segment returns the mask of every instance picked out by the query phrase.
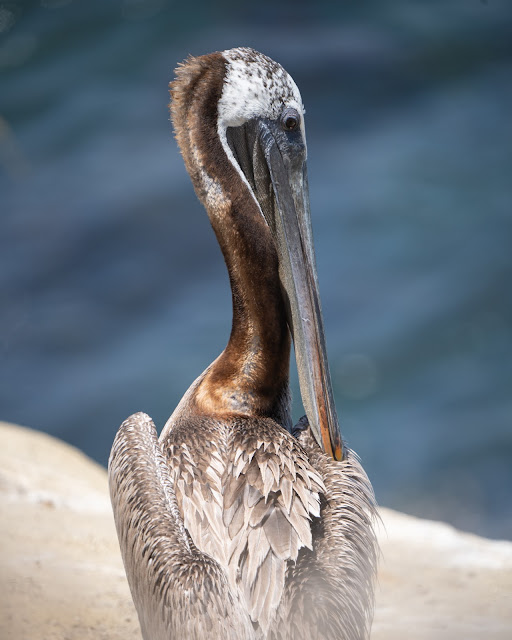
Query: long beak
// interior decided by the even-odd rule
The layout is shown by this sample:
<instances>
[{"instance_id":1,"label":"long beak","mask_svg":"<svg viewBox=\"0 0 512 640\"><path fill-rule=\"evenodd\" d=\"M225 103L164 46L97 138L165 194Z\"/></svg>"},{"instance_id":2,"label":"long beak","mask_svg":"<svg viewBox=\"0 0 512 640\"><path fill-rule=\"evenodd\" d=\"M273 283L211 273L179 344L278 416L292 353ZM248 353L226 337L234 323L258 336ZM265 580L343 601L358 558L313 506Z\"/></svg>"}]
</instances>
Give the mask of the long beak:
<instances>
[{"instance_id":1,"label":"long beak","mask_svg":"<svg viewBox=\"0 0 512 640\"><path fill-rule=\"evenodd\" d=\"M293 336L302 400L309 423L317 440L328 454L337 460L343 459L343 445L335 407L327 358L310 219L309 199L305 157L305 146L299 133L297 143L290 142L286 135L270 127L267 122L260 123L259 132L260 149L264 156L272 184L275 200L271 226L277 247L281 282L288 302L289 324Z\"/></svg>"}]
</instances>

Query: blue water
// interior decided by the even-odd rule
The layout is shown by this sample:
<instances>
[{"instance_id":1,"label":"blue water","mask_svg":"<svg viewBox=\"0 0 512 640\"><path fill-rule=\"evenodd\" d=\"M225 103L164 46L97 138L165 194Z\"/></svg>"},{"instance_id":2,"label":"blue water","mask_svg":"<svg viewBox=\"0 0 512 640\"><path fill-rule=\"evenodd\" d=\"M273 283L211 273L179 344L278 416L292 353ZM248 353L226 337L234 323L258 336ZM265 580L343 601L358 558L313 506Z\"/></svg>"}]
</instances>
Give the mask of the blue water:
<instances>
[{"instance_id":1,"label":"blue water","mask_svg":"<svg viewBox=\"0 0 512 640\"><path fill-rule=\"evenodd\" d=\"M328 347L337 403L345 437L362 458L380 503L495 537L512 537L512 43L512 8L508 0L458 0L345 3L332 2L174 3L163 0L88 1L48 0L0 4L0 418L47 431L76 445L105 465L117 426L131 411L146 410L161 426L193 379L220 353L230 332L230 295L224 265L205 214L197 202L170 131L167 88L174 66L186 56L241 45L254 46L281 62L299 84L307 110L310 194ZM295 381L296 416L302 415Z\"/></svg>"}]
</instances>

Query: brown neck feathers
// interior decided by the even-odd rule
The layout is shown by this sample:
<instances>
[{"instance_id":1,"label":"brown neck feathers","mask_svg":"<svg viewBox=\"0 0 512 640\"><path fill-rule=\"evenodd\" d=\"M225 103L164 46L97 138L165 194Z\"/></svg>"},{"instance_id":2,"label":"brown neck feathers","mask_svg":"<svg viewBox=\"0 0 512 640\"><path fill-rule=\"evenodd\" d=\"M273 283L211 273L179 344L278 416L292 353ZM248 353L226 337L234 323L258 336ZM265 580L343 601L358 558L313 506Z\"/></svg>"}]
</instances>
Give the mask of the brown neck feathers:
<instances>
[{"instance_id":1,"label":"brown neck feathers","mask_svg":"<svg viewBox=\"0 0 512 640\"><path fill-rule=\"evenodd\" d=\"M171 112L177 140L197 194L205 206L225 259L231 284L233 304L233 326L227 347L210 368L196 391L195 402L199 412L223 414L236 413L275 416L282 414L281 405L288 383L290 339L278 273L278 258L270 231L248 187L226 154L218 133L218 103L222 93L226 63L221 53L190 59L177 69L177 78L171 85Z\"/></svg>"}]
</instances>

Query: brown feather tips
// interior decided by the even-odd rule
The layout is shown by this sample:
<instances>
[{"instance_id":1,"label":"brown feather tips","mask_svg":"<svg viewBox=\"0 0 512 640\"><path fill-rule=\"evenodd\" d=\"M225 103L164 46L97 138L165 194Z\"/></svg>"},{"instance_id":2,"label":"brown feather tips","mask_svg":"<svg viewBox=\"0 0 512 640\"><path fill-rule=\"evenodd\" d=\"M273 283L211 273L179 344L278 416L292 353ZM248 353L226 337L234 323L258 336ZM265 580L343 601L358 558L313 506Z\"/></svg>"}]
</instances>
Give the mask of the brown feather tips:
<instances>
[{"instance_id":1,"label":"brown feather tips","mask_svg":"<svg viewBox=\"0 0 512 640\"><path fill-rule=\"evenodd\" d=\"M180 428L169 434L166 446L175 483L178 500L185 524L194 542L225 567L232 587L241 591L251 618L266 634L275 617L283 596L288 565L297 562L301 548L313 549L312 521L320 515L320 496L326 490L321 477L312 467L297 440L270 419L234 417L227 422L201 420L188 425L189 435L187 445L181 439ZM196 447L194 443L199 438L203 444Z\"/></svg>"},{"instance_id":2,"label":"brown feather tips","mask_svg":"<svg viewBox=\"0 0 512 640\"><path fill-rule=\"evenodd\" d=\"M295 569L295 577L287 593L286 616L282 621L288 633L285 639L303 637L312 640L363 640L369 637L373 615L374 587L379 551L374 528L378 515L372 486L356 454L347 447L344 460L340 462L334 461L321 450L308 428L297 437L307 453L309 461L322 477L325 485L325 493L322 498L321 519L314 525L313 532L315 553L302 556ZM269 636L269 640L284 640L278 630L276 634ZM297 611L303 612L301 617L296 616Z\"/></svg>"},{"instance_id":3,"label":"brown feather tips","mask_svg":"<svg viewBox=\"0 0 512 640\"><path fill-rule=\"evenodd\" d=\"M166 463L162 453L153 422L146 414L139 413L132 416L121 425L114 442L109 462L109 483L115 521L127 577L138 614L144 640L166 640L173 638L249 640L254 637L252 625L238 594L230 587L225 571L214 559L197 549L183 525Z\"/></svg>"}]
</instances>

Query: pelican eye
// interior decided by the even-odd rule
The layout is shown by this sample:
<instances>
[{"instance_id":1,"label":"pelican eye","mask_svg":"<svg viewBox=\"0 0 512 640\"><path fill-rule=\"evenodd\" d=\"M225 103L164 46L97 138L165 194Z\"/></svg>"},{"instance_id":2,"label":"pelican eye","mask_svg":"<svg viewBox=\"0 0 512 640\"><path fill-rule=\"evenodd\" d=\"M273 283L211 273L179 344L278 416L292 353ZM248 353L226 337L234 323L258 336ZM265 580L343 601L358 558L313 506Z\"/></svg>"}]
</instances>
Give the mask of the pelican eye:
<instances>
[{"instance_id":1,"label":"pelican eye","mask_svg":"<svg viewBox=\"0 0 512 640\"><path fill-rule=\"evenodd\" d=\"M300 115L295 109L291 108L286 108L283 112L281 116L281 124L282 128L286 131L293 131L297 129L300 125Z\"/></svg>"}]
</instances>

